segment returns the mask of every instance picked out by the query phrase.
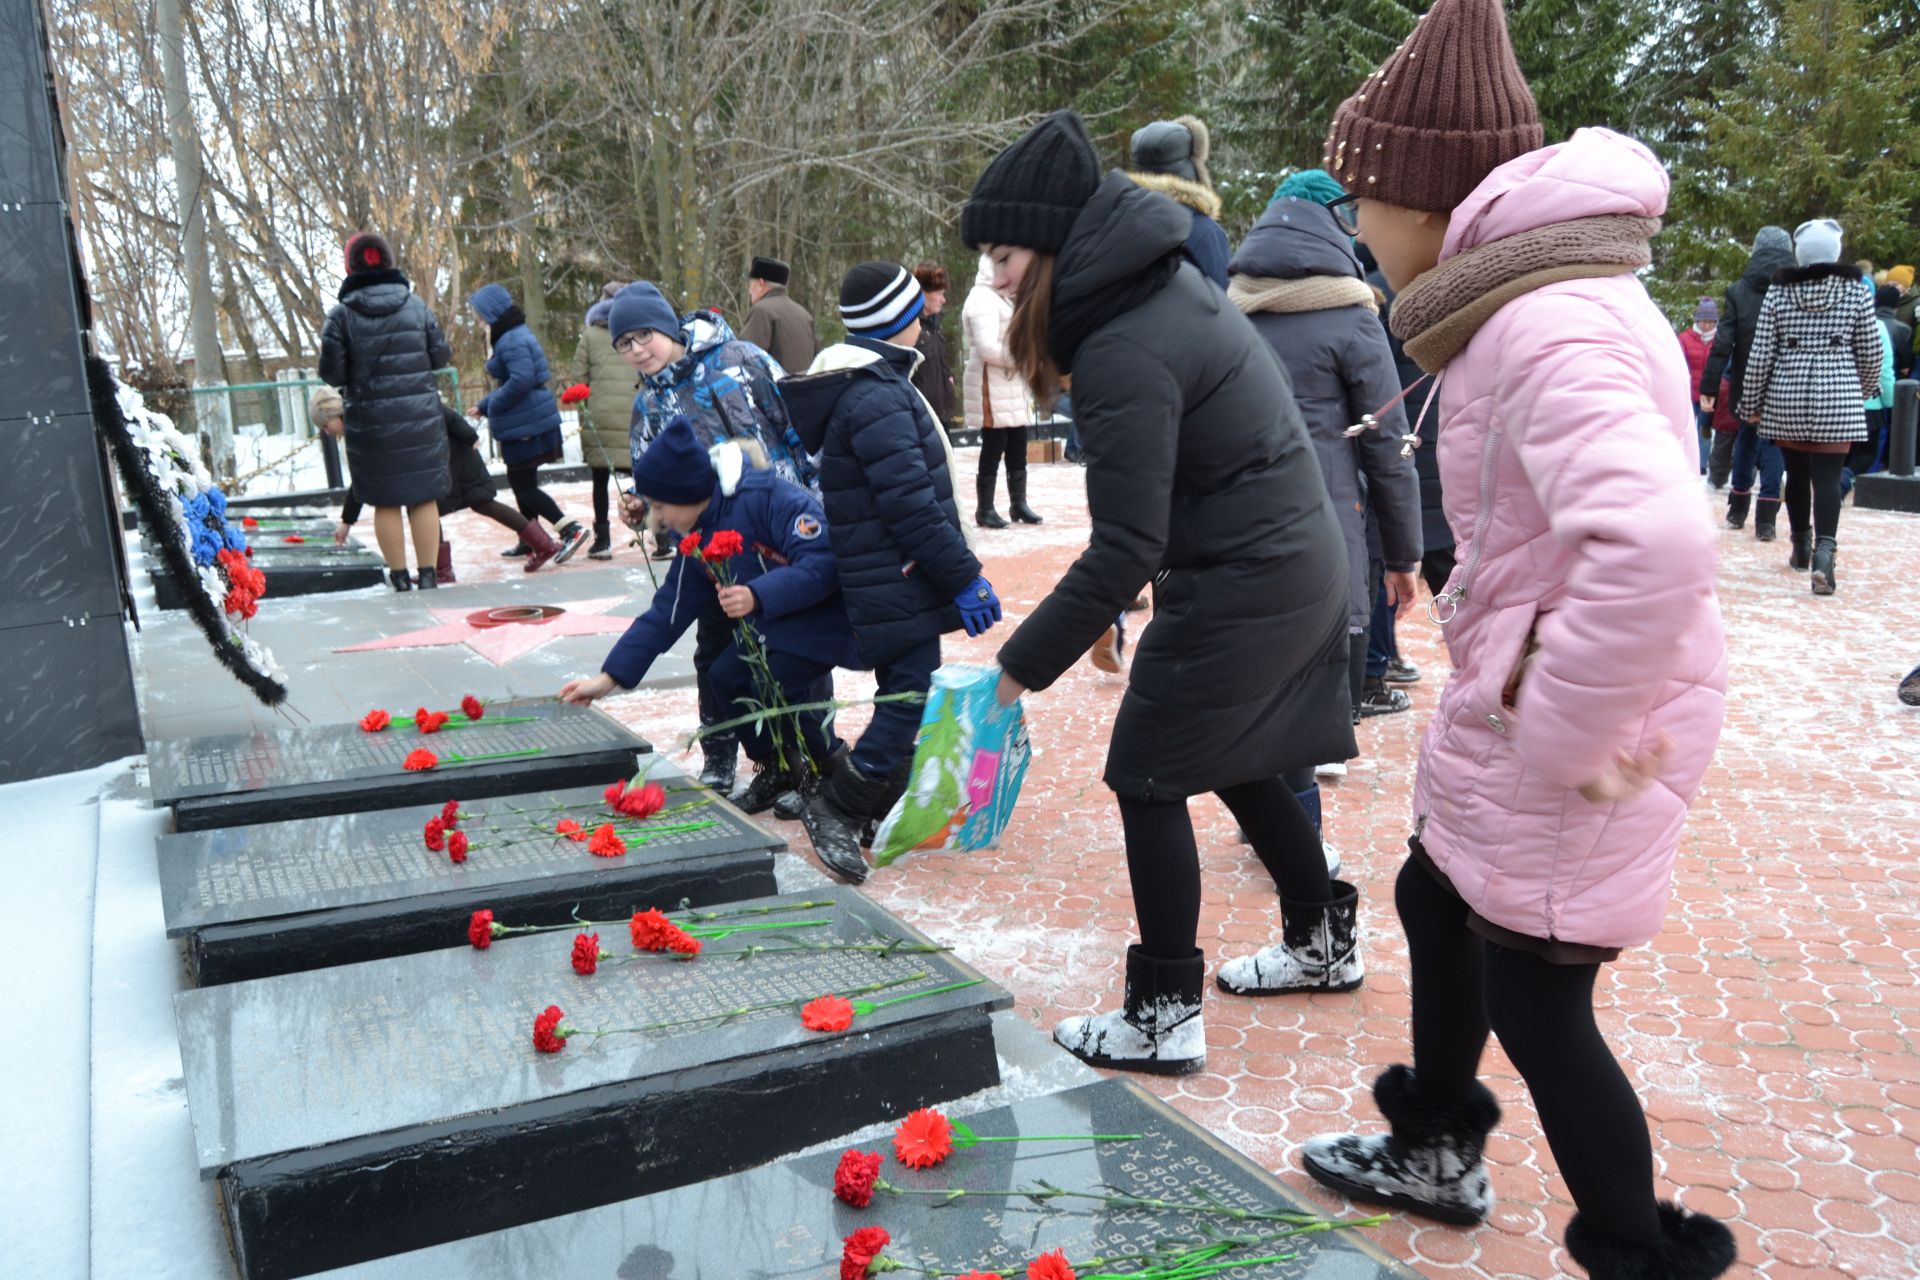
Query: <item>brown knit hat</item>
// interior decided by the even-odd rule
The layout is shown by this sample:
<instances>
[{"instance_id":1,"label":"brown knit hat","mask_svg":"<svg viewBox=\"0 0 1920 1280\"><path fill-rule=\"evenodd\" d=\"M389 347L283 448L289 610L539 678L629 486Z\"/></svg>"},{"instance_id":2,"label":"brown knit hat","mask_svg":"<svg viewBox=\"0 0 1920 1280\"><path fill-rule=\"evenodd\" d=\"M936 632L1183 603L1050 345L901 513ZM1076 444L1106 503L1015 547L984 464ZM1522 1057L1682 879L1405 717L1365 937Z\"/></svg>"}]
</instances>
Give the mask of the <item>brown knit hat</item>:
<instances>
[{"instance_id":1,"label":"brown knit hat","mask_svg":"<svg viewBox=\"0 0 1920 1280\"><path fill-rule=\"evenodd\" d=\"M1501 0L1436 0L1412 33L1336 112L1324 153L1326 166L1351 192L1413 210L1451 212L1495 167L1543 146L1544 134L1533 98L1514 56Z\"/></svg>"}]
</instances>

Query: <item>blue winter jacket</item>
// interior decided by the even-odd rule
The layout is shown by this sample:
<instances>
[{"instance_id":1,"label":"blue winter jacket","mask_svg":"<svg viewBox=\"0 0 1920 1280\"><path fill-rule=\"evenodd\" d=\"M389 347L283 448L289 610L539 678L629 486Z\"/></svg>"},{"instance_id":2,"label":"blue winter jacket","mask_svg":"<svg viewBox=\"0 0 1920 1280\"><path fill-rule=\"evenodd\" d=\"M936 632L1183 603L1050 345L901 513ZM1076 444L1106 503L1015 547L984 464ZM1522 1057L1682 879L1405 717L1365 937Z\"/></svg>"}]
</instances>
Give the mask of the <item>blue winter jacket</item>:
<instances>
[{"instance_id":1,"label":"blue winter jacket","mask_svg":"<svg viewBox=\"0 0 1920 1280\"><path fill-rule=\"evenodd\" d=\"M695 311L684 318L681 338L688 351L677 363L643 380L635 402L630 431L631 454L635 462L659 431L678 414L687 414L700 438L714 445L730 439L758 439L776 473L818 493L818 477L792 429L788 412L775 385L786 371L763 349L738 339L722 317L711 311Z\"/></svg>"},{"instance_id":2,"label":"blue winter jacket","mask_svg":"<svg viewBox=\"0 0 1920 1280\"><path fill-rule=\"evenodd\" d=\"M511 467L556 453L562 449L561 420L558 403L547 385L550 375L549 363L537 338L524 323L498 336L485 368L497 387L477 405L476 413L486 418L491 435L500 443L503 460ZM471 299L477 313L491 325L513 302L504 289L488 286Z\"/></svg>"},{"instance_id":3,"label":"blue winter jacket","mask_svg":"<svg viewBox=\"0 0 1920 1280\"><path fill-rule=\"evenodd\" d=\"M1196 209L1193 213L1192 226L1184 250L1185 256L1196 265L1204 275L1225 290L1229 284L1229 265L1231 258L1231 247L1225 231L1215 219Z\"/></svg>"},{"instance_id":4,"label":"blue winter jacket","mask_svg":"<svg viewBox=\"0 0 1920 1280\"><path fill-rule=\"evenodd\" d=\"M748 550L728 562L735 584L752 587L758 604L750 619L769 649L836 666L857 667L859 663L836 575L835 559L820 502L811 493L765 470L743 473L734 494L726 495L719 484L696 529L704 543L723 528L739 532ZM732 627L718 603L717 586L698 559L677 556L647 610L634 620L605 660L602 670L626 689L637 685L651 666L704 613Z\"/></svg>"},{"instance_id":5,"label":"blue winter jacket","mask_svg":"<svg viewBox=\"0 0 1920 1280\"><path fill-rule=\"evenodd\" d=\"M909 381L919 353L889 343L853 337L845 344L873 358L858 367L786 378L779 385L802 445L818 459L823 500L847 610L865 662L879 667L923 641L961 628L955 597L981 574L981 565L963 538L947 456L925 402Z\"/></svg>"}]
</instances>

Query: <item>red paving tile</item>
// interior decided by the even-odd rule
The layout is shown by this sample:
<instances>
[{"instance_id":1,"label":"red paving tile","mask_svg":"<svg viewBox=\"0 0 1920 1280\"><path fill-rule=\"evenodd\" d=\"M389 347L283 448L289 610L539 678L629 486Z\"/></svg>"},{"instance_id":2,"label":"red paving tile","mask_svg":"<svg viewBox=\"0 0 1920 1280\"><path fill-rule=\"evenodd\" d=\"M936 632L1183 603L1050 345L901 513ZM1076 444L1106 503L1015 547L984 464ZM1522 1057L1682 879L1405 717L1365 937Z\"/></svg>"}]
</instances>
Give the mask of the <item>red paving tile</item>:
<instances>
[{"instance_id":1,"label":"red paving tile","mask_svg":"<svg viewBox=\"0 0 1920 1280\"><path fill-rule=\"evenodd\" d=\"M1744 1258L1734 1274L1780 1280L1910 1280L1920 1273L1920 978L1920 750L1920 714L1897 704L1892 687L1920 656L1920 618L1910 596L1920 519L1848 510L1842 521L1838 597L1817 601L1784 565L1785 547L1723 532L1721 581L1733 679L1726 734L1684 837L1667 928L1602 975L1599 1020L1647 1102L1661 1193L1732 1221ZM1298 1144L1331 1126L1377 1125L1368 1090L1379 1069L1405 1057L1406 958L1389 897L1408 831L1414 749L1448 665L1436 630L1421 618L1401 628L1402 652L1425 672L1412 712L1362 727L1363 758L1325 792L1327 830L1362 893L1369 982L1354 994L1274 1002L1208 996L1208 1071L1194 1078L1141 1081L1330 1210L1342 1206L1297 1171ZM867 892L1003 983L1036 1026L1114 1003L1132 927L1119 824L1100 775L1111 716L1125 683L1083 664L1028 706L1036 759L1003 848L976 856L919 856L875 875ZM1558 1241L1573 1208L1515 1072L1495 1044L1482 1065L1507 1114L1489 1149L1498 1204L1490 1223L1469 1232L1398 1218L1377 1233L1384 1248L1435 1280L1579 1276ZM983 534L982 555L1013 623L1029 613L1086 541L1082 473L1067 466L1033 469L1043 528ZM1192 803L1206 883L1201 940L1211 959L1268 941L1276 925L1274 892L1215 800ZM694 726L693 693L646 691L608 704L610 711L665 742ZM463 575L493 578L516 570L492 554L505 540L466 514L451 520ZM1002 636L948 639L947 660L989 662ZM870 694L871 680L845 676L842 696ZM584 511L584 486L563 486L561 499ZM841 718L850 736L866 718L858 709ZM623 551L614 566L639 571L635 552ZM807 848L797 824L783 832Z\"/></svg>"}]
</instances>

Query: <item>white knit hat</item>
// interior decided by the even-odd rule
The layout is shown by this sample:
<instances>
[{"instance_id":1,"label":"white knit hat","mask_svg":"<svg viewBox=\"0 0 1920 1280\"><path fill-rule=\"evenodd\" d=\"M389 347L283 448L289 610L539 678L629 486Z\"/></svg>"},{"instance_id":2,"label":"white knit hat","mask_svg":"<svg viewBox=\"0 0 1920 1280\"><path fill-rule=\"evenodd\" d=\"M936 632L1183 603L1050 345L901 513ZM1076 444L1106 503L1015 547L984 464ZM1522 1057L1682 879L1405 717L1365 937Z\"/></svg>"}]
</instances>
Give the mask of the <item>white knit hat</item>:
<instances>
[{"instance_id":1,"label":"white knit hat","mask_svg":"<svg viewBox=\"0 0 1920 1280\"><path fill-rule=\"evenodd\" d=\"M1796 229L1794 239L1795 260L1802 266L1835 263L1840 260L1842 250L1843 228L1837 221L1829 218L1809 220Z\"/></svg>"}]
</instances>

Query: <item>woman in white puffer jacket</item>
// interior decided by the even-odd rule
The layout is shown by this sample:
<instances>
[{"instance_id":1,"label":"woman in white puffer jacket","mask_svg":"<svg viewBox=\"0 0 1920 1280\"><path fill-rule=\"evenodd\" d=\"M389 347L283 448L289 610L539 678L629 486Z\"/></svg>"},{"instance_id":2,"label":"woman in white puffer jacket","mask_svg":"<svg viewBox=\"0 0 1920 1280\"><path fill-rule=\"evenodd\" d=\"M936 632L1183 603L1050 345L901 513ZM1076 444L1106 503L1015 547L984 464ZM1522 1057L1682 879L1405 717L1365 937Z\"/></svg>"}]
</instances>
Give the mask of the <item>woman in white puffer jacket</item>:
<instances>
[{"instance_id":1,"label":"woman in white puffer jacket","mask_svg":"<svg viewBox=\"0 0 1920 1280\"><path fill-rule=\"evenodd\" d=\"M963 399L967 427L982 430L982 446L977 479L976 523L983 528L1004 529L1008 523L993 509L1000 457L1006 457L1011 517L1021 523L1040 524L1042 519L1026 504L1027 428L1036 419L1031 397L1007 349L1007 329L1013 313L1014 300L992 289L992 265L983 255L976 280L963 307L962 318L967 354Z\"/></svg>"}]
</instances>

